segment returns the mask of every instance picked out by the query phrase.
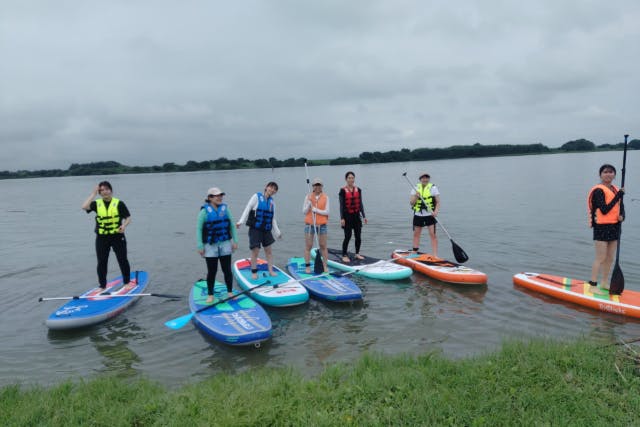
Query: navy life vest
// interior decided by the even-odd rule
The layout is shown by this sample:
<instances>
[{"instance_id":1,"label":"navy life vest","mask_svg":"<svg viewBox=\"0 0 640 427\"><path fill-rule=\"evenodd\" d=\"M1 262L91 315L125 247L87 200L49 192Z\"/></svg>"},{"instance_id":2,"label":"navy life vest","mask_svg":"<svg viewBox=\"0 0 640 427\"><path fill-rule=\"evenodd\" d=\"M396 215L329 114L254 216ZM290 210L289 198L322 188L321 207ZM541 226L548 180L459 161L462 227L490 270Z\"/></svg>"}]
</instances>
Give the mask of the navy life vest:
<instances>
[{"instance_id":1,"label":"navy life vest","mask_svg":"<svg viewBox=\"0 0 640 427\"><path fill-rule=\"evenodd\" d=\"M272 227L272 222L274 215L274 203L271 197L267 199L265 198L263 193L257 192L258 201L258 205L255 211L251 211L247 220L246 225L255 229L266 231L270 231Z\"/></svg>"}]
</instances>

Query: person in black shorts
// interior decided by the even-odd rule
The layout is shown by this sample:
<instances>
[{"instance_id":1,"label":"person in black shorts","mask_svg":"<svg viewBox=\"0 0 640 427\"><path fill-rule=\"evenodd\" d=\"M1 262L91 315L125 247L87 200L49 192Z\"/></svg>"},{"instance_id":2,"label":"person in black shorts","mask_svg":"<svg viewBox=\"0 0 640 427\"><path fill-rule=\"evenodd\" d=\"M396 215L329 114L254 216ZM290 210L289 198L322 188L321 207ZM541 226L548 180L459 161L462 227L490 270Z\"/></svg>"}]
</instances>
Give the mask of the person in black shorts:
<instances>
[{"instance_id":1,"label":"person in black shorts","mask_svg":"<svg viewBox=\"0 0 640 427\"><path fill-rule=\"evenodd\" d=\"M624 219L625 212L622 197L625 189L614 186L612 182L615 178L616 172L615 167L609 164L604 164L599 168L600 183L591 188L587 199L589 226L593 228L593 237L595 249L595 257L592 267L590 284L592 292L597 290L598 277L601 276L600 284L602 289L609 290L609 277L621 230L621 223Z\"/></svg>"},{"instance_id":2,"label":"person in black shorts","mask_svg":"<svg viewBox=\"0 0 640 427\"><path fill-rule=\"evenodd\" d=\"M95 244L97 260L97 271L99 287L105 290L107 281L107 273L109 253L112 248L117 259L123 279L123 287L130 283L130 266L127 256L127 243L124 233L131 220L130 212L124 202L112 196L112 185L107 181L101 181L81 206L87 213L96 212L96 224L95 229L96 237ZM101 198L94 200L99 193Z\"/></svg>"}]
</instances>

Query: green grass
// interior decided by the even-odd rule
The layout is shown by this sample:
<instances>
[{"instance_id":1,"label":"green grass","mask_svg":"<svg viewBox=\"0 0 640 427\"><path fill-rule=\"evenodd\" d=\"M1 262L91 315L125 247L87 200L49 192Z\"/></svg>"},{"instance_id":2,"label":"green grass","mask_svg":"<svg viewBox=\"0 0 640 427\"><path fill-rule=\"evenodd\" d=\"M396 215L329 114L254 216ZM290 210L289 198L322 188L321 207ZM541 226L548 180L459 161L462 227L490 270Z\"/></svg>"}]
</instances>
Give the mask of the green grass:
<instances>
[{"instance_id":1,"label":"green grass","mask_svg":"<svg viewBox=\"0 0 640 427\"><path fill-rule=\"evenodd\" d=\"M536 341L529 343L508 342L497 352L469 359L451 360L432 354L417 357L365 355L354 365L339 364L328 368L318 377L307 379L299 373L286 369L258 369L234 376L218 375L205 381L170 391L148 380L130 380L106 377L79 383L68 382L51 388L10 386L0 389L0 418L3 426L162 426L253 425L257 426L438 425L490 426L499 425L638 425L640 421L640 374L637 356L629 349L583 341L568 343Z\"/></svg>"}]
</instances>

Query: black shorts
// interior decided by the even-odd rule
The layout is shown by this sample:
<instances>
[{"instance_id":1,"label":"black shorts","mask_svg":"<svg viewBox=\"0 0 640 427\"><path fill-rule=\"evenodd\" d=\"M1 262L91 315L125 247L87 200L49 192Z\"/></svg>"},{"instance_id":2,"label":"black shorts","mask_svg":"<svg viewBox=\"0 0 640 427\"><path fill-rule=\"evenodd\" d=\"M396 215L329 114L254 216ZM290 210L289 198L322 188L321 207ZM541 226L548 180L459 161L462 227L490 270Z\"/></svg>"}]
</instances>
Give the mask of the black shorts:
<instances>
[{"instance_id":1,"label":"black shorts","mask_svg":"<svg viewBox=\"0 0 640 427\"><path fill-rule=\"evenodd\" d=\"M413 220L413 226L416 227L422 227L434 225L436 224L436 220L435 219L432 215L424 216L420 216L414 215Z\"/></svg>"},{"instance_id":2,"label":"black shorts","mask_svg":"<svg viewBox=\"0 0 640 427\"><path fill-rule=\"evenodd\" d=\"M593 227L593 241L615 241L619 239L621 230L620 223L614 224L595 224Z\"/></svg>"},{"instance_id":3,"label":"black shorts","mask_svg":"<svg viewBox=\"0 0 640 427\"><path fill-rule=\"evenodd\" d=\"M249 245L250 249L258 248L263 247L267 247L274 243L275 241L271 231L265 231L253 228L249 228L248 234L249 238Z\"/></svg>"}]
</instances>

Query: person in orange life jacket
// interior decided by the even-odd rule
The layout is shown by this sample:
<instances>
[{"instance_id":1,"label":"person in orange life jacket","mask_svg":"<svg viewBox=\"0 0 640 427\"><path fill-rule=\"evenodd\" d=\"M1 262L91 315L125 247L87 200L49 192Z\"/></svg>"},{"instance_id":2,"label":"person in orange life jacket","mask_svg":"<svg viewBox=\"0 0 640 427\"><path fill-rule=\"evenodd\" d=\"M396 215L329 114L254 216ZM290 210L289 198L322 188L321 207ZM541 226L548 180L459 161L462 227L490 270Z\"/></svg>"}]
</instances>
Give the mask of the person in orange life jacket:
<instances>
[{"instance_id":1,"label":"person in orange life jacket","mask_svg":"<svg viewBox=\"0 0 640 427\"><path fill-rule=\"evenodd\" d=\"M329 199L323 191L323 185L320 178L314 178L312 182L312 192L305 196L302 213L305 214L305 248L304 252L305 268L305 273L311 273L310 264L310 251L313 245L314 239L314 233L317 232L319 249L323 260L323 268L325 272L329 272L327 264L328 255L327 240L327 227L329 215Z\"/></svg>"},{"instance_id":2,"label":"person in orange life jacket","mask_svg":"<svg viewBox=\"0 0 640 427\"><path fill-rule=\"evenodd\" d=\"M430 182L430 174L424 173L419 177L420 181L412 191L410 197L410 204L414 211L413 222L413 251L417 252L419 250L421 235L423 227L427 227L431 241L432 255L437 257L438 241L436 234L436 218L441 207L440 200L440 194L437 187ZM422 199L428 204L425 207Z\"/></svg>"},{"instance_id":3,"label":"person in orange life jacket","mask_svg":"<svg viewBox=\"0 0 640 427\"><path fill-rule=\"evenodd\" d=\"M274 182L269 182L262 193L256 193L249 200L240 218L236 224L237 229L244 223L248 226L249 244L251 252L251 262L252 280L258 279L257 268L257 259L261 245L263 247L268 266L268 271L271 276L278 276L273 271L273 258L271 246L275 241L272 231L278 239L282 239L282 233L278 227L275 215L275 203L272 197L278 192L278 185Z\"/></svg>"},{"instance_id":4,"label":"person in orange life jacket","mask_svg":"<svg viewBox=\"0 0 640 427\"><path fill-rule=\"evenodd\" d=\"M616 168L609 164L604 164L599 168L600 183L594 186L590 191L587 199L589 222L589 226L593 228L593 238L595 246L595 257L592 267L590 284L592 292L597 290L598 277L601 273L601 289L609 290L609 277L621 230L621 223L624 219L625 213L622 198L625 188L619 188L612 184L616 174Z\"/></svg>"},{"instance_id":5,"label":"person in orange life jacket","mask_svg":"<svg viewBox=\"0 0 640 427\"><path fill-rule=\"evenodd\" d=\"M228 297L233 297L232 287L234 282L231 267L231 255L237 248L237 235L231 212L223 200L225 193L215 186L207 191L207 198L198 215L196 233L198 253L205 258L207 269L207 285L208 295L206 303L212 303L214 299L214 292L215 278L219 261L224 276Z\"/></svg>"},{"instance_id":6,"label":"person in orange life jacket","mask_svg":"<svg viewBox=\"0 0 640 427\"><path fill-rule=\"evenodd\" d=\"M127 256L127 246L124 231L131 221L130 213L124 202L112 196L112 185L107 181L101 181L94 189L80 208L88 213L96 211L96 224L95 229L96 237L95 244L97 260L97 271L99 287L105 290L107 281L108 260L110 251L112 248L116 256L123 279L123 284L127 285L130 281L130 266ZM98 194L102 195L100 199L94 200Z\"/></svg>"},{"instance_id":7,"label":"person in orange life jacket","mask_svg":"<svg viewBox=\"0 0 640 427\"><path fill-rule=\"evenodd\" d=\"M339 194L341 225L344 231L344 239L342 245L342 260L347 263L351 261L347 251L349 242L353 233L355 237L355 258L360 259L365 259L360 255L361 239L361 233L362 223L367 224L367 219L365 215L362 199L362 191L359 187L355 186L355 173L349 170L345 175L346 185L340 189Z\"/></svg>"}]
</instances>

